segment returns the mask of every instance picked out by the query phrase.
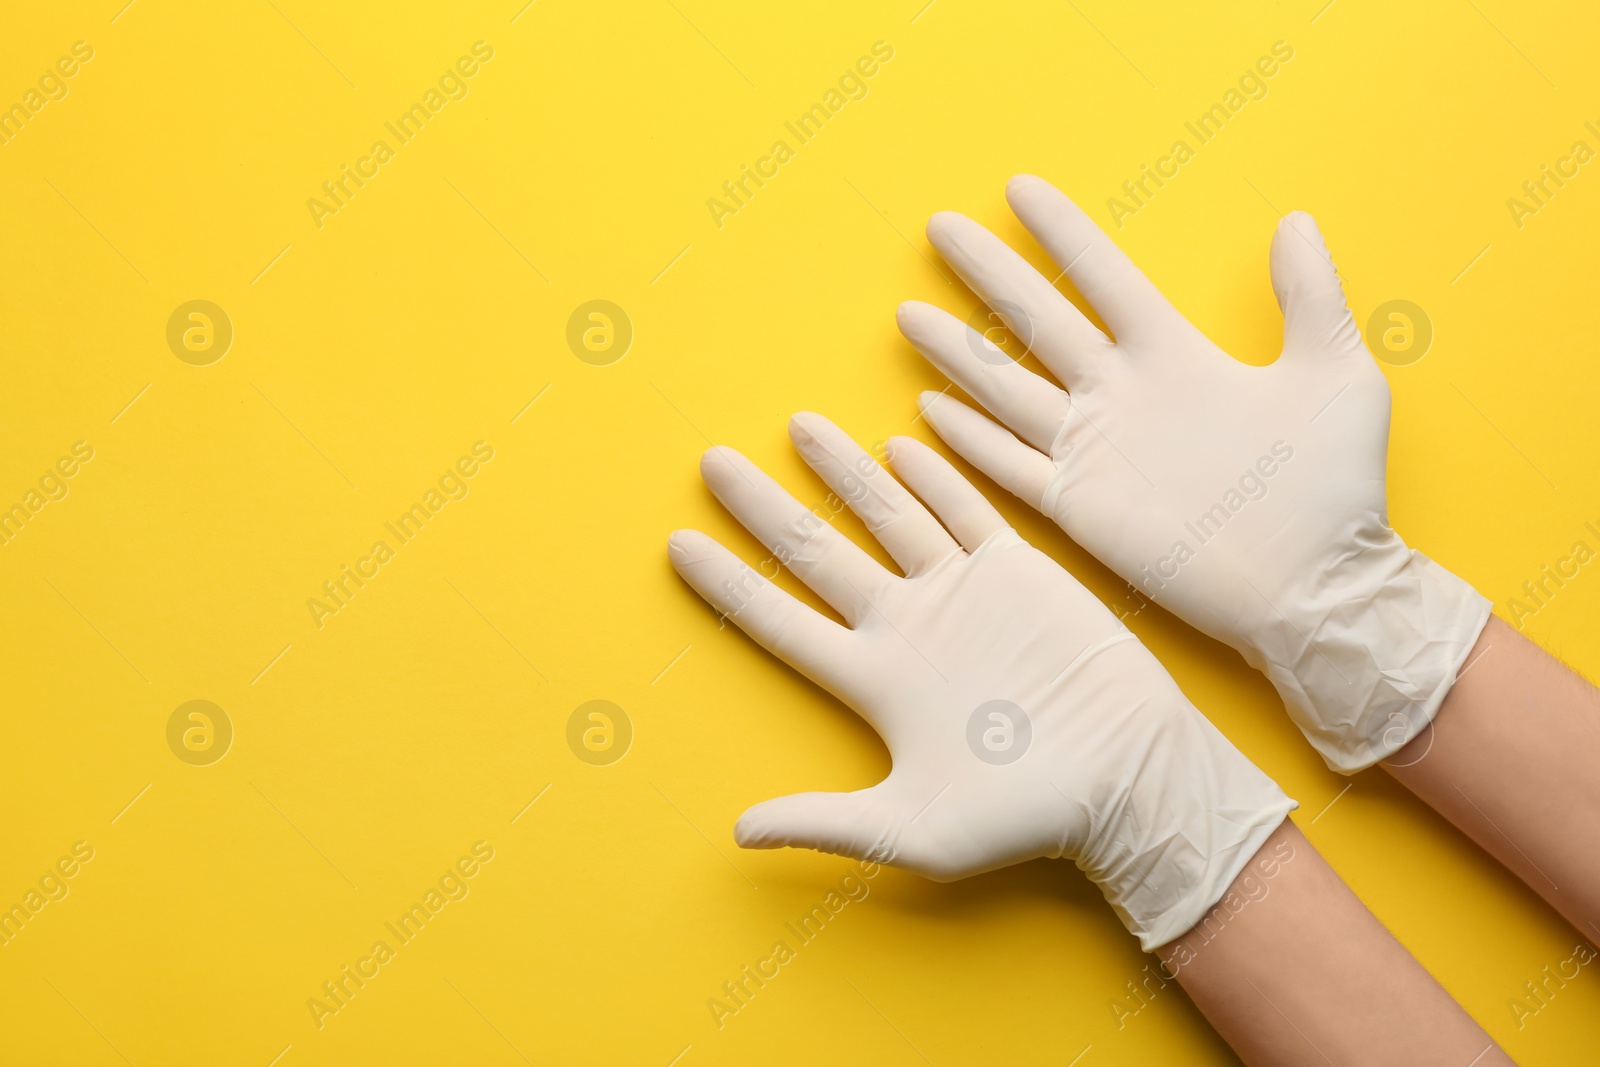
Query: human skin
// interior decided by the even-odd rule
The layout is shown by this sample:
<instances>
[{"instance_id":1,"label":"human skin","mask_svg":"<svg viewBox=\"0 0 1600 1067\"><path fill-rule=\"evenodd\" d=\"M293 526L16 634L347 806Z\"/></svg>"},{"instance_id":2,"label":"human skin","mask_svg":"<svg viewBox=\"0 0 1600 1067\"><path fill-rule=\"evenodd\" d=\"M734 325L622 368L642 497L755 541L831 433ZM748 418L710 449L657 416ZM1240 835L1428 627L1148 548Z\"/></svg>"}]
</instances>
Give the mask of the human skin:
<instances>
[{"instance_id":1,"label":"human skin","mask_svg":"<svg viewBox=\"0 0 1600 1067\"><path fill-rule=\"evenodd\" d=\"M1207 1018L1247 1064L1489 1064L1512 1062L1363 906L1290 821L1284 821L1207 919L1157 953ZM1586 936L1600 935L1600 855L1591 844L1600 837L1600 777L1592 772L1600 758L1600 691L1497 617L1490 618L1430 727L1381 766L1524 881ZM1271 862L1273 877L1263 877L1262 862ZM1287 846L1295 858L1281 860Z\"/></svg>"},{"instance_id":2,"label":"human skin","mask_svg":"<svg viewBox=\"0 0 1600 1067\"><path fill-rule=\"evenodd\" d=\"M1368 1067L1432 1064L1479 1067L1513 1062L1367 909L1290 820L1284 820L1208 916L1185 935L1157 949L1165 975L1173 974L1206 1018L1246 1064L1285 1067L1361 1064Z\"/></svg>"},{"instance_id":3,"label":"human skin","mask_svg":"<svg viewBox=\"0 0 1600 1067\"><path fill-rule=\"evenodd\" d=\"M1524 881L1589 939L1600 935L1600 785L1600 691L1500 619L1491 616L1430 727L1381 765L1394 777Z\"/></svg>"}]
</instances>

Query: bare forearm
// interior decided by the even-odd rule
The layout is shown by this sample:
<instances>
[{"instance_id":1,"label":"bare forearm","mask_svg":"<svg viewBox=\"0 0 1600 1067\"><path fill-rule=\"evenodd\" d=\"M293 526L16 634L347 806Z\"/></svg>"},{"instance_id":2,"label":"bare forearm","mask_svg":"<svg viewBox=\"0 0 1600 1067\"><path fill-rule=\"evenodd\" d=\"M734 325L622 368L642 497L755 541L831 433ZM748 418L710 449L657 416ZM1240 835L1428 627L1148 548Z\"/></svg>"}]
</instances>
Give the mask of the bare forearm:
<instances>
[{"instance_id":1,"label":"bare forearm","mask_svg":"<svg viewBox=\"0 0 1600 1067\"><path fill-rule=\"evenodd\" d=\"M1600 936L1600 796L1600 692L1498 618L1490 619L1432 725L1383 766L1396 778L1526 882L1589 938Z\"/></svg>"},{"instance_id":2,"label":"bare forearm","mask_svg":"<svg viewBox=\"0 0 1600 1067\"><path fill-rule=\"evenodd\" d=\"M1249 1065L1318 1065L1356 1062L1364 1065L1471 1064L1478 1067L1512 1062L1351 892L1292 822L1286 820L1265 844L1212 912L1190 932L1159 950L1167 974L1173 974L1224 1039Z\"/></svg>"}]
</instances>

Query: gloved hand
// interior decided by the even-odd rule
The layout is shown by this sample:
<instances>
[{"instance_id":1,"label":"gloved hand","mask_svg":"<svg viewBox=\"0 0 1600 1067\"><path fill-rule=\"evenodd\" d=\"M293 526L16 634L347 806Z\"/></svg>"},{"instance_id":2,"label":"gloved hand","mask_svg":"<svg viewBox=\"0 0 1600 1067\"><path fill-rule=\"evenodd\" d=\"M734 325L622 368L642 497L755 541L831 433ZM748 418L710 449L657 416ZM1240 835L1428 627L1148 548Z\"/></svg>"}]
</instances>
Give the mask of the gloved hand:
<instances>
[{"instance_id":1,"label":"gloved hand","mask_svg":"<svg viewBox=\"0 0 1600 1067\"><path fill-rule=\"evenodd\" d=\"M739 819L734 836L744 848L804 847L902 866L938 880L951 880L1038 857L1069 857L1091 877L1146 950L1164 944L1193 927L1295 805L1192 707L1154 657L1075 579L1017 535L977 490L931 450L905 437L891 441L893 466L927 508L835 426L815 414L800 414L790 422L791 438L808 463L872 530L906 575L892 574L731 448L712 448L702 459L702 475L714 494L774 555L848 621L844 627L797 602L704 534L678 530L669 540L670 559L684 580L764 647L851 706L882 735L894 763L885 781L855 793L801 793L755 805Z\"/></svg>"},{"instance_id":2,"label":"gloved hand","mask_svg":"<svg viewBox=\"0 0 1600 1067\"><path fill-rule=\"evenodd\" d=\"M1069 535L1158 604L1239 651L1275 684L1293 718L1332 769L1351 774L1391 755L1429 724L1488 617L1490 604L1466 583L1408 547L1387 524L1385 474L1390 402L1387 382L1363 344L1324 241L1311 217L1297 211L1280 222L1271 249L1271 279L1286 321L1283 353L1264 368L1235 361L1192 326L1079 207L1042 179L1019 175L1006 188L1012 208L1116 336L1114 343L1014 251L972 220L950 212L934 216L927 229L934 247L1071 393L1023 368L954 317L923 303L902 304L898 319L906 338L1009 430L951 398L925 392L921 401L929 423L959 454L1060 525Z\"/></svg>"}]
</instances>

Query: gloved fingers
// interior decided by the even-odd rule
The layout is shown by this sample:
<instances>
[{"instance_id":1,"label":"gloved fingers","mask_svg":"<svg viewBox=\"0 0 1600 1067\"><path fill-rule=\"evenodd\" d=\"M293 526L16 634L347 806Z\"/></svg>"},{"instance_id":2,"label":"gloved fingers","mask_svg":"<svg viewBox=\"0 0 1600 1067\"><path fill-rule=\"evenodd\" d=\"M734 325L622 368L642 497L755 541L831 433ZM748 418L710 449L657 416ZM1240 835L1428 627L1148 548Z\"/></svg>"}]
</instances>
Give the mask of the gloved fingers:
<instances>
[{"instance_id":1,"label":"gloved fingers","mask_svg":"<svg viewBox=\"0 0 1600 1067\"><path fill-rule=\"evenodd\" d=\"M1285 318L1285 354L1316 353L1359 347L1359 333L1349 308L1332 257L1313 217L1297 210L1283 217L1275 232L1270 253L1271 275L1274 291Z\"/></svg>"},{"instance_id":2,"label":"gloved fingers","mask_svg":"<svg viewBox=\"0 0 1600 1067\"><path fill-rule=\"evenodd\" d=\"M893 822L882 809L879 786L853 792L815 792L794 794L758 803L741 815L734 828L735 841L743 848L758 849L800 847L858 859L888 860L891 855Z\"/></svg>"},{"instance_id":3,"label":"gloved fingers","mask_svg":"<svg viewBox=\"0 0 1600 1067\"><path fill-rule=\"evenodd\" d=\"M895 472L950 532L966 551L971 552L995 533L1008 528L1008 524L987 498L938 453L914 438L898 436L889 440L889 458Z\"/></svg>"},{"instance_id":4,"label":"gloved fingers","mask_svg":"<svg viewBox=\"0 0 1600 1067\"><path fill-rule=\"evenodd\" d=\"M1081 208L1044 179L1029 175L1017 175L1008 182L1006 196L1015 214L1064 271L1120 342L1174 324L1188 323L1099 226Z\"/></svg>"},{"instance_id":5,"label":"gloved fingers","mask_svg":"<svg viewBox=\"0 0 1600 1067\"><path fill-rule=\"evenodd\" d=\"M953 450L1000 485L1036 509L1042 508L1044 494L1055 475L1055 465L1049 457L1025 444L1010 432L959 401L939 393L928 391L919 396L919 406L933 429Z\"/></svg>"},{"instance_id":6,"label":"gloved fingers","mask_svg":"<svg viewBox=\"0 0 1600 1067\"><path fill-rule=\"evenodd\" d=\"M921 573L960 549L958 545L921 503L841 429L819 414L804 412L792 416L789 426L790 437L805 460L840 498L844 499L909 577Z\"/></svg>"},{"instance_id":7,"label":"gloved fingers","mask_svg":"<svg viewBox=\"0 0 1600 1067\"><path fill-rule=\"evenodd\" d=\"M1023 439L1042 451L1050 447L1072 407L1067 392L1016 363L971 328L938 307L917 301L906 301L897 310L897 322L902 333L932 363Z\"/></svg>"},{"instance_id":8,"label":"gloved fingers","mask_svg":"<svg viewBox=\"0 0 1600 1067\"><path fill-rule=\"evenodd\" d=\"M1012 334L1037 356L1069 389L1085 387L1094 370L1093 360L1106 358L1114 348L1110 340L1022 256L980 224L956 212L935 213L925 229L931 243L962 278L1004 322Z\"/></svg>"},{"instance_id":9,"label":"gloved fingers","mask_svg":"<svg viewBox=\"0 0 1600 1067\"><path fill-rule=\"evenodd\" d=\"M676 571L697 593L769 651L810 678L827 686L837 677L850 652L850 632L783 591L709 536L694 530L678 530L668 540L669 557Z\"/></svg>"},{"instance_id":10,"label":"gloved fingers","mask_svg":"<svg viewBox=\"0 0 1600 1067\"><path fill-rule=\"evenodd\" d=\"M853 626L872 610L870 606L886 583L895 578L855 544L784 490L778 483L735 450L720 445L706 451L701 460L701 476L720 502L784 565L842 615Z\"/></svg>"}]
</instances>

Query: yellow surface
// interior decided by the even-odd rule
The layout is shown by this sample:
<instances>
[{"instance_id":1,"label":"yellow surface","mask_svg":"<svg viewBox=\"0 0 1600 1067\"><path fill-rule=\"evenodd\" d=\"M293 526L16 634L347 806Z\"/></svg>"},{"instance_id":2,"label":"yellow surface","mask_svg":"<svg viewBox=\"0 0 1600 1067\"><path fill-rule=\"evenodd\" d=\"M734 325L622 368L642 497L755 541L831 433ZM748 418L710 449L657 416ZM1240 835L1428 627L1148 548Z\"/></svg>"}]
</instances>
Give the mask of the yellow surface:
<instances>
[{"instance_id":1,"label":"yellow surface","mask_svg":"<svg viewBox=\"0 0 1600 1067\"><path fill-rule=\"evenodd\" d=\"M736 444L816 504L827 494L787 447L784 418L802 407L825 412L866 442L912 431L916 390L941 382L894 332L892 307L908 296L975 311L920 234L931 211L966 210L1045 263L1003 206L1003 180L1018 170L1047 175L1096 214L1280 40L1294 58L1115 235L1180 307L1230 352L1266 361L1280 340L1265 253L1279 208L1314 211L1339 258L1359 320L1394 298L1424 307L1436 334L1423 360L1392 368L1391 518L1408 540L1477 584L1500 609L1600 519L1593 300L1600 180L1590 163L1522 226L1506 203L1600 121L1594 13L1577 4L1335 2L1001 6L951 0L783 6L680 0L413 5L98 0L90 5L11 5L0 40L0 102L19 101L80 40L94 53L0 150L1 503L21 502L80 440L94 452L0 551L0 673L6 684L0 899L20 903L60 859L75 873L0 951L1 1061L32 1064L668 1063L1227 1063L1232 1055L1174 987L1118 1027L1112 1004L1146 959L1070 865L1042 862L945 887L887 870L720 1030L706 1004L851 871L848 860L797 852L741 853L730 826L747 804L790 790L863 786L887 768L870 730L714 617L671 573L663 545L670 529L694 524L761 558L699 484L695 460L709 442ZM1302 826L1371 907L1512 1054L1531 1063L1589 1063L1600 1031L1600 973L1588 968L1520 1028L1507 1003L1577 938L1531 894L1378 772L1347 782L1327 773L1244 663L1153 608L1129 619L1205 712L1302 803ZM1599 669L1600 577L1585 571L1525 625L1590 674ZM597 366L568 350L568 316L591 299L623 307L634 331L624 359ZM568 749L568 717L590 699L622 707L634 737L621 761L593 766ZM234 336L221 360L194 366L168 349L168 318L192 299L223 308ZM195 699L220 707L234 735L221 761L193 766L167 740L174 710ZM820 134L802 146L785 130L881 40L894 52ZM481 441L493 451L416 538L403 545L385 531ZM408 144L385 131L481 40L492 54ZM1123 584L1009 499L1012 521L1110 602ZM783 139L794 154L720 229L706 202ZM317 619L306 603L384 539L395 552L346 605ZM307 1004L349 964L378 970L344 1006L318 1020ZM405 945L386 929L441 880L456 896ZM306 206L347 164L377 170L335 213ZM395 958L362 965L382 939Z\"/></svg>"}]
</instances>

